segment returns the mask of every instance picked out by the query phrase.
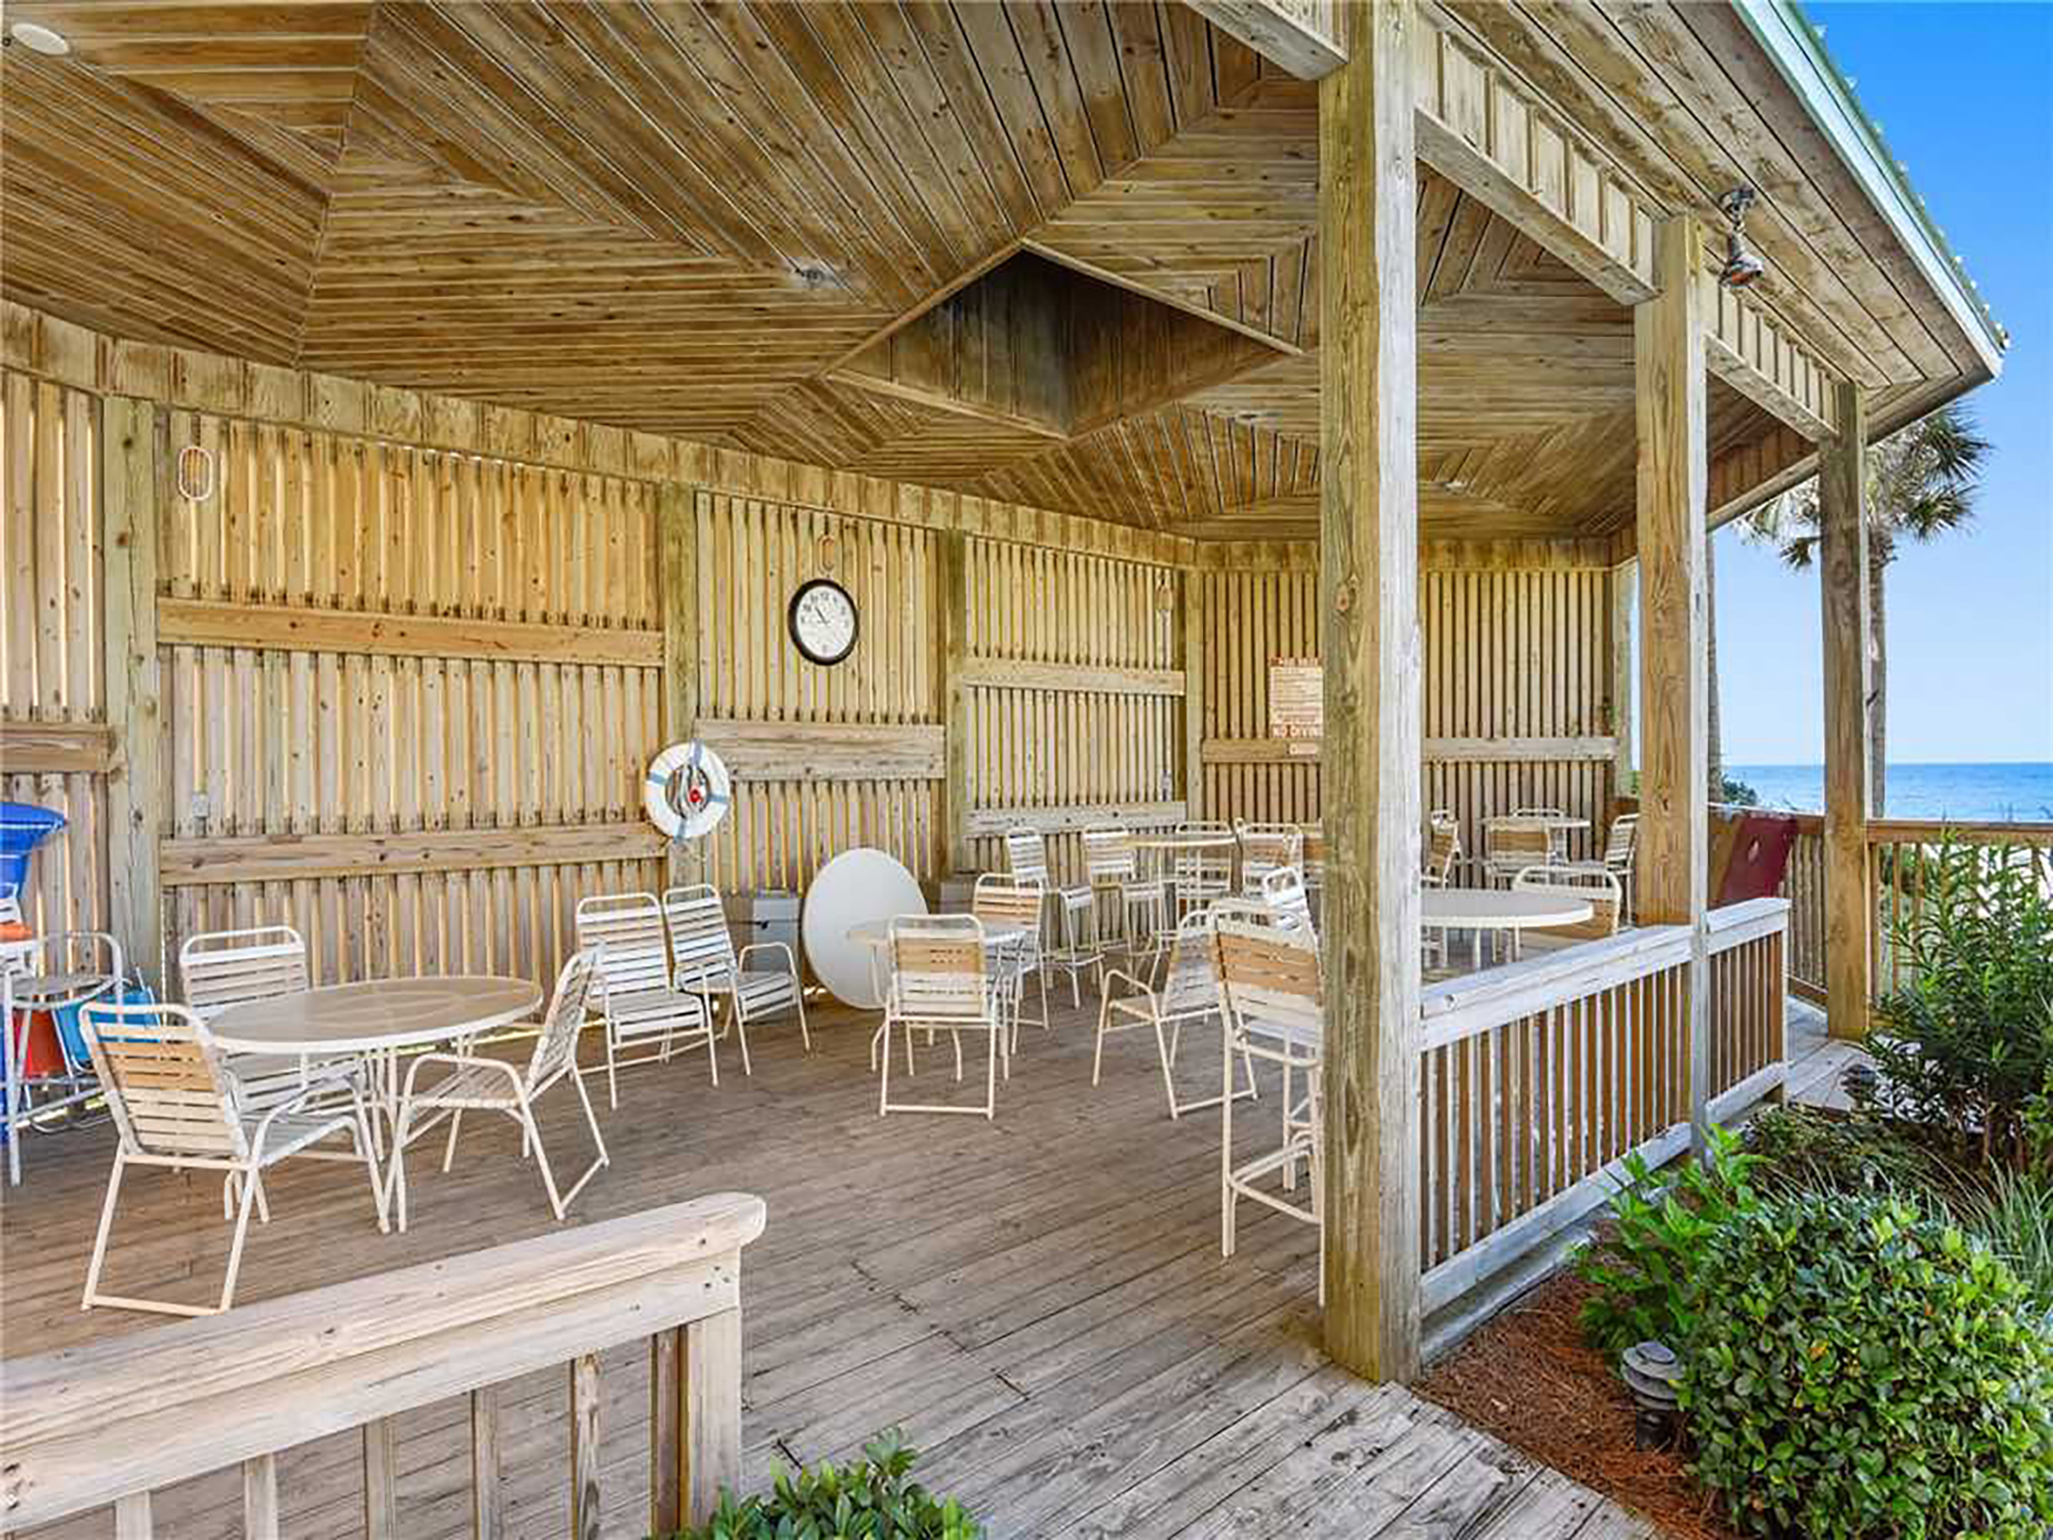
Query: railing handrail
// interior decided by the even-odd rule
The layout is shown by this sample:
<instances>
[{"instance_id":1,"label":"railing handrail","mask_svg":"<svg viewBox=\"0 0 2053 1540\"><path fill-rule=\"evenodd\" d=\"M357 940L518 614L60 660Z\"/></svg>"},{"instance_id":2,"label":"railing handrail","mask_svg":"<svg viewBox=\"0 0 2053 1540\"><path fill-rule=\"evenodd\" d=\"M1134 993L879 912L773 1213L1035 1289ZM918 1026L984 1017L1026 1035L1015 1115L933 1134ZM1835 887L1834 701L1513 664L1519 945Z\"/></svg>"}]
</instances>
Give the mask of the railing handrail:
<instances>
[{"instance_id":1,"label":"railing handrail","mask_svg":"<svg viewBox=\"0 0 2053 1540\"><path fill-rule=\"evenodd\" d=\"M1429 984L1421 991L1421 1051L1453 1043L1555 1005L1670 967L1689 957L1689 926L1653 925L1622 931L1611 937L1527 958L1487 971Z\"/></svg>"},{"instance_id":2,"label":"railing handrail","mask_svg":"<svg viewBox=\"0 0 2053 1540\"><path fill-rule=\"evenodd\" d=\"M763 1232L766 1210L761 1198L729 1192L233 1309L228 1312L0 1364L0 1401L8 1466L4 1524L14 1530L115 1501L737 1308L740 1250Z\"/></svg>"},{"instance_id":3,"label":"railing handrail","mask_svg":"<svg viewBox=\"0 0 2053 1540\"><path fill-rule=\"evenodd\" d=\"M1949 836L1958 842L1977 844L2053 845L2053 822L2031 822L1878 819L1869 821L1866 827L1867 842L1871 845L1914 841L1935 843Z\"/></svg>"}]
</instances>

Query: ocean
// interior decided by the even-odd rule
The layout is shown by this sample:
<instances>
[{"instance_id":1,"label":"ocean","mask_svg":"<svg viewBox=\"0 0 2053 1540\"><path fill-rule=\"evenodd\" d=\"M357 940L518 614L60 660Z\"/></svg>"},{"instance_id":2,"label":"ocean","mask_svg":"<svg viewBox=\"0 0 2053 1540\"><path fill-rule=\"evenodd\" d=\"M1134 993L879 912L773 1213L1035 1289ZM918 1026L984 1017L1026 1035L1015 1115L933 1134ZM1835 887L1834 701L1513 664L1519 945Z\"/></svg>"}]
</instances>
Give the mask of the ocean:
<instances>
[{"instance_id":1,"label":"ocean","mask_svg":"<svg viewBox=\"0 0 2053 1540\"><path fill-rule=\"evenodd\" d=\"M1885 817L1922 820L2030 822L2053 821L2053 762L2013 762L2005 763L1892 763L1887 771ZM1725 774L1754 788L1765 807L1822 812L1822 765L1728 765Z\"/></svg>"}]
</instances>

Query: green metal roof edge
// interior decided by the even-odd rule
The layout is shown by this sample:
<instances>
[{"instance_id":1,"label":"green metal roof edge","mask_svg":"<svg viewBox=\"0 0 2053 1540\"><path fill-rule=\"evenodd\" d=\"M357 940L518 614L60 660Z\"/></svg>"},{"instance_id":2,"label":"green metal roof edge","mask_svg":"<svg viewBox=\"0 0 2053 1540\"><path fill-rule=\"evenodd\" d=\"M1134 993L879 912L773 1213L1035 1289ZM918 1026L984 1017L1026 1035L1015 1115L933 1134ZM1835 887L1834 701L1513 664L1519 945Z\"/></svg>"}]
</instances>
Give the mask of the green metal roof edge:
<instances>
[{"instance_id":1,"label":"green metal roof edge","mask_svg":"<svg viewBox=\"0 0 2053 1540\"><path fill-rule=\"evenodd\" d=\"M1822 33L1795 0L1731 0L1737 12L1881 212L1971 340L1979 345L1991 375L1998 373L2009 339L1967 278L1960 261L1882 140L1881 134L1826 51Z\"/></svg>"}]
</instances>

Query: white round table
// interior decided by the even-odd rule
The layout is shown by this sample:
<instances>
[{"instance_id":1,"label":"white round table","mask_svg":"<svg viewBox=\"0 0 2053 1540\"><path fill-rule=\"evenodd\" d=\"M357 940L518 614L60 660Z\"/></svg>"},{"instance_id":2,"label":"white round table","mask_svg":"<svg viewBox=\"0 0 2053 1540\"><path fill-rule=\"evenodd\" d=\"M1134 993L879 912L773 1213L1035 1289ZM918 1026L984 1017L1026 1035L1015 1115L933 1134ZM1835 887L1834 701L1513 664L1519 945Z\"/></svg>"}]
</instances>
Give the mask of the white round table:
<instances>
[{"instance_id":1,"label":"white round table","mask_svg":"<svg viewBox=\"0 0 2053 1540\"><path fill-rule=\"evenodd\" d=\"M895 915L927 913L927 899L918 882L903 864L882 850L860 847L841 852L819 869L808 886L801 921L801 938L813 975L836 999L862 1010L881 1009L874 956L849 937L851 926L870 921L882 922Z\"/></svg>"},{"instance_id":2,"label":"white round table","mask_svg":"<svg viewBox=\"0 0 2053 1540\"><path fill-rule=\"evenodd\" d=\"M1421 922L1423 929L1469 930L1475 933L1475 960L1480 963L1482 931L1507 932L1515 939L1520 930L1578 924L1592 918L1594 910L1589 902L1566 898L1554 893L1496 889L1428 887L1422 891Z\"/></svg>"},{"instance_id":3,"label":"white round table","mask_svg":"<svg viewBox=\"0 0 2053 1540\"><path fill-rule=\"evenodd\" d=\"M427 1047L481 1035L534 1017L543 1000L542 990L529 980L488 976L454 976L360 981L243 1003L223 1010L208 1026L218 1046L231 1052L312 1058L366 1055L376 1069L376 1099L390 1120L396 1120L397 1086L393 1066L398 1049Z\"/></svg>"}]
</instances>

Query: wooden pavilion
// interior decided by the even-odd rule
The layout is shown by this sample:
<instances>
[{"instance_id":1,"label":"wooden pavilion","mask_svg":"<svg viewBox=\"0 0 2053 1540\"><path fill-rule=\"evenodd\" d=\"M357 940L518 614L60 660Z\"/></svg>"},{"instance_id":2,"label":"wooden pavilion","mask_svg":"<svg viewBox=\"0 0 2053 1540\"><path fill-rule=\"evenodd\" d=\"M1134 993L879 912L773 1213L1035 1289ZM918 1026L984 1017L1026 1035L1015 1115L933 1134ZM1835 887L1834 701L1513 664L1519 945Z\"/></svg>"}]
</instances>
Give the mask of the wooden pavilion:
<instances>
[{"instance_id":1,"label":"wooden pavilion","mask_svg":"<svg viewBox=\"0 0 2053 1540\"><path fill-rule=\"evenodd\" d=\"M284 917L306 935L317 981L464 972L554 975L578 898L699 874L730 894L802 889L836 851L874 845L929 882L1003 866L1003 832L1032 825L1070 862L1089 823L1318 822L1325 832L1326 1308L1284 1346L1309 1417L1416 1370L1431 1321L1591 1208L1626 1148L1664 1152L1783 1084L1789 904L1709 908L1704 559L1707 532L1815 472L1823 476L1828 809L1815 855L1819 985L1837 1032L1861 1030L1873 952L1865 736L1863 445L1994 376L2005 340L1809 25L1788 0L1450 0L696 5L445 0L13 0L0 72L4 795L66 814L30 898L44 928L109 927L158 988L186 935ZM920 1349L957 1429L1056 1388L1011 1532L1218 1533L1234 1490L1163 1477L1232 1418L1195 1428L1090 1508L1088 1466L1046 1465L1063 1419L1113 1413L1072 1386L1100 1354L1032 1325L1075 1303L1020 1295L1019 1338L971 1364L989 1319L946 1299L946 1279L998 1288L1036 1234L1069 1238L1115 1291L1121 1259L1173 1229L1158 1194L1206 1160L1155 1146L1134 1092L1116 1132L1085 1127L1092 1104L1039 1099L1044 1176L1129 1157L1145 1175L1120 1199L1065 1190L980 1214L1005 1188L923 1183L918 1156L986 1161L1005 1135L828 1123L833 1076L787 1058L798 1091L666 1089L726 1141L678 1163L647 1124L618 1137L644 1164L593 1212L621 1216L726 1186L788 1198L813 1244L878 1255L827 1304L763 1266L780 1337L751 1341L749 1405L790 1414L748 1459L844 1449L867 1404L857 1386L800 1407L838 1319L883 1332L922 1282L962 1360ZM1541 803L1605 824L1637 738L1640 806L1636 930L1544 961L1425 986L1417 947L1423 812L1452 809L1473 852L1485 818ZM66 1316L106 1148L35 1169L9 1209L8 1349L119 1342L133 1322ZM451 1228L338 1260L320 1215L260 1293L332 1282L543 1230L512 1183ZM642 774L667 743L711 743L737 773L733 813L703 846L673 851L641 815ZM924 1241L892 1253L834 1206L865 1189L859 1162L811 1190L774 1147L781 1116L798 1118L807 1160L833 1164L836 1142L921 1198L887 1210ZM1176 1325L1239 1393L1266 1372L1184 1228ZM805 663L785 634L791 592L824 575L854 596L862 640L838 668ZM389 1533L393 1419L352 1401L366 1435L367 1534ZM1277 667L1323 664L1322 735L1278 733ZM1724 197L1744 186L1758 281L1727 286ZM741 1360L719 1337L642 1373L695 1376ZM1306 1316L1304 1278L1262 1306ZM1562 1497L1550 1534L1597 1522Z\"/></svg>"}]
</instances>

